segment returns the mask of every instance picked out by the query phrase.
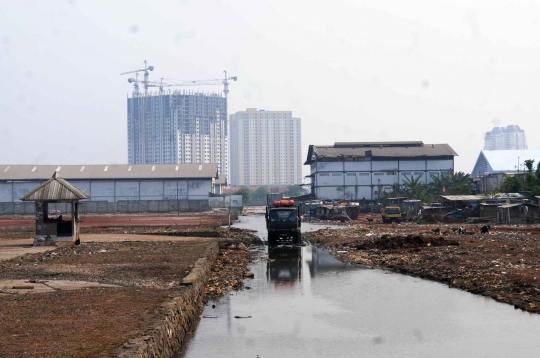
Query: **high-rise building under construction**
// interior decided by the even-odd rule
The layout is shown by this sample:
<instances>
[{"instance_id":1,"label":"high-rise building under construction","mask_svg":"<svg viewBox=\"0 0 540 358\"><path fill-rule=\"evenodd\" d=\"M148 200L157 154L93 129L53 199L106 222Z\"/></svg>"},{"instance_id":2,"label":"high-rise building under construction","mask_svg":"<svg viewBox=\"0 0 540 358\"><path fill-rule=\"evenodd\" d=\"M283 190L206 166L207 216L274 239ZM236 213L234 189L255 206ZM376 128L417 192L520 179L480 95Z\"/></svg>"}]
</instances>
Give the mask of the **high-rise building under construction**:
<instances>
[{"instance_id":1,"label":"high-rise building under construction","mask_svg":"<svg viewBox=\"0 0 540 358\"><path fill-rule=\"evenodd\" d=\"M228 174L228 140L227 117L227 96L220 93L206 93L176 90L166 94L162 92L155 94L135 95L127 100L128 124L128 164L171 164L218 163L219 174Z\"/></svg>"}]
</instances>

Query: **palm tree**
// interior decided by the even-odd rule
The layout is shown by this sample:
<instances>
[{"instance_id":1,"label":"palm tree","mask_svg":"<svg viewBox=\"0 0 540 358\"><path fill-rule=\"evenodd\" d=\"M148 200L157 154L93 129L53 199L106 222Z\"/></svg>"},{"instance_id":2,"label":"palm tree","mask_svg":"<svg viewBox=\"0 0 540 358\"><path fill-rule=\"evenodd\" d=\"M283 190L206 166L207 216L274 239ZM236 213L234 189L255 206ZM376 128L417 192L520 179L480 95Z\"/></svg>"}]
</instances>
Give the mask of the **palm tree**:
<instances>
[{"instance_id":1,"label":"palm tree","mask_svg":"<svg viewBox=\"0 0 540 358\"><path fill-rule=\"evenodd\" d=\"M420 196L421 192L421 185L422 187L421 181L420 183L421 177L420 176L416 177L412 175L408 178L405 174L404 178L405 184L404 182L403 186L408 195L417 198Z\"/></svg>"},{"instance_id":2,"label":"palm tree","mask_svg":"<svg viewBox=\"0 0 540 358\"><path fill-rule=\"evenodd\" d=\"M466 174L463 172L457 172L453 174L452 175L450 179L452 185L457 184L470 184L473 182L471 176L470 178L470 174Z\"/></svg>"},{"instance_id":3,"label":"palm tree","mask_svg":"<svg viewBox=\"0 0 540 358\"><path fill-rule=\"evenodd\" d=\"M450 177L445 175L441 173L440 175L438 174L430 174L432 181L430 184L430 190L433 195L439 195L444 194L443 189L449 188L451 183L450 178Z\"/></svg>"}]
</instances>

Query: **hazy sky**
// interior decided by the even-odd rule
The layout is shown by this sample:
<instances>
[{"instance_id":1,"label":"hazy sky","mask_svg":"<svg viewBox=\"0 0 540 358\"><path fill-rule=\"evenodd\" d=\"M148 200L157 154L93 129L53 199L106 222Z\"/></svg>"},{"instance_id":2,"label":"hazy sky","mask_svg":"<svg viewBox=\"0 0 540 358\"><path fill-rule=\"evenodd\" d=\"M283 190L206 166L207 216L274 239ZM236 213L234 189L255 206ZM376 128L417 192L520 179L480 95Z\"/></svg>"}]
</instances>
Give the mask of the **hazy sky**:
<instances>
[{"instance_id":1,"label":"hazy sky","mask_svg":"<svg viewBox=\"0 0 540 358\"><path fill-rule=\"evenodd\" d=\"M292 110L294 116L302 118L303 160L309 144L332 144L336 141L422 140L426 143L448 143L457 151L456 170L470 172L483 145L484 133L493 127L517 124L526 131L529 148L539 148L540 50L540 1L451 0L401 1L297 1L293 0L177 1L2 1L0 5L0 164L99 164L127 162L127 134L126 97L133 90L121 72L140 68L145 59L155 68L151 78L158 81L160 77L190 80L220 77L225 69L239 79L229 87L229 114L253 106L270 110ZM221 91L223 86L187 88Z\"/></svg>"}]
</instances>

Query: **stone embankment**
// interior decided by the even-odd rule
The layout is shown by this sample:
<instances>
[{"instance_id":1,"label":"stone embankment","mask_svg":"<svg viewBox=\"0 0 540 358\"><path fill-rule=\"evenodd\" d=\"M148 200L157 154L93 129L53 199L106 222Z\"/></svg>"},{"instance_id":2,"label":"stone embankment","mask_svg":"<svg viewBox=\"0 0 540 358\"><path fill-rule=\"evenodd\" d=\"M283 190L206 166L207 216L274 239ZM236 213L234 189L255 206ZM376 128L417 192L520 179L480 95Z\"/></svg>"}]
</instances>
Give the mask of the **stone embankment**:
<instances>
[{"instance_id":1,"label":"stone embankment","mask_svg":"<svg viewBox=\"0 0 540 358\"><path fill-rule=\"evenodd\" d=\"M165 307L166 311L165 316L161 321L153 330L151 334L131 340L124 345L124 351L117 356L123 358L139 357L143 358L156 357L172 357L175 352L181 347L191 326L198 318L203 309L204 289L213 263L218 255L219 249L217 243L213 243L206 251L202 257L198 259L192 270L182 281L182 285L187 287L180 296L167 303Z\"/></svg>"}]
</instances>

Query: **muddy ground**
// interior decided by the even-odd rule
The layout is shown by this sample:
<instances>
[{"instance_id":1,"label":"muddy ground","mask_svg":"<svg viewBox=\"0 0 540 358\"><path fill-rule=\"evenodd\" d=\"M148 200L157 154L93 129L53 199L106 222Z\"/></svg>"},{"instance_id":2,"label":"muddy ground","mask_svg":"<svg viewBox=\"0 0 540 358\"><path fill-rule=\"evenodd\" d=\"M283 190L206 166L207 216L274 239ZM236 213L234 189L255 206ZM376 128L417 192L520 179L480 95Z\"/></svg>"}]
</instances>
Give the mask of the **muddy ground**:
<instances>
[{"instance_id":1,"label":"muddy ground","mask_svg":"<svg viewBox=\"0 0 540 358\"><path fill-rule=\"evenodd\" d=\"M249 232L235 229L231 230L216 228L216 220L207 226L194 221L192 225L175 226L171 224L134 227L111 227L97 225L93 231L100 233L110 231L114 233L103 235L99 242L86 242L83 234L81 246L59 247L52 251L24 255L10 260L0 261L0 281L18 279L28 286L59 280L93 282L111 285L116 287L98 287L33 294L31 289L22 290L11 287L0 287L0 344L2 357L39 357L58 356L81 357L114 357L129 339L142 335L164 316L163 305L182 292L181 280L188 274L196 261L205 251L212 242L219 241L220 250L206 289L209 295L218 296L234 290L241 290L253 247L254 236ZM132 234L132 241L116 241L114 232L125 232ZM0 244L14 241L4 238L13 234L5 229L1 234ZM186 232L196 233L201 238L180 236L188 236ZM160 236L147 236L154 233ZM121 234L123 240L127 234Z\"/></svg>"},{"instance_id":2,"label":"muddy ground","mask_svg":"<svg viewBox=\"0 0 540 358\"><path fill-rule=\"evenodd\" d=\"M138 233L146 231L173 231L192 230L195 228L201 228L208 231L228 223L228 214L224 213L207 213L203 214L187 213L180 213L180 215L172 214L108 214L82 215L80 219L81 234L96 233ZM32 237L35 229L35 220L34 216L22 215L0 217L0 239L22 239ZM233 215L233 219L238 217Z\"/></svg>"},{"instance_id":3,"label":"muddy ground","mask_svg":"<svg viewBox=\"0 0 540 358\"><path fill-rule=\"evenodd\" d=\"M540 313L540 228L535 226L491 226L490 234L480 234L480 225L460 224L447 225L441 224L420 225L412 223L396 225L376 223L372 225L355 222L350 222L347 228L340 230L325 229L303 234L304 238L317 246L329 249L341 261L368 266L384 268L394 271L448 284L449 286L492 298L498 301L510 304L517 308L536 313ZM466 234L459 234L460 227L466 230Z\"/></svg>"}]
</instances>

